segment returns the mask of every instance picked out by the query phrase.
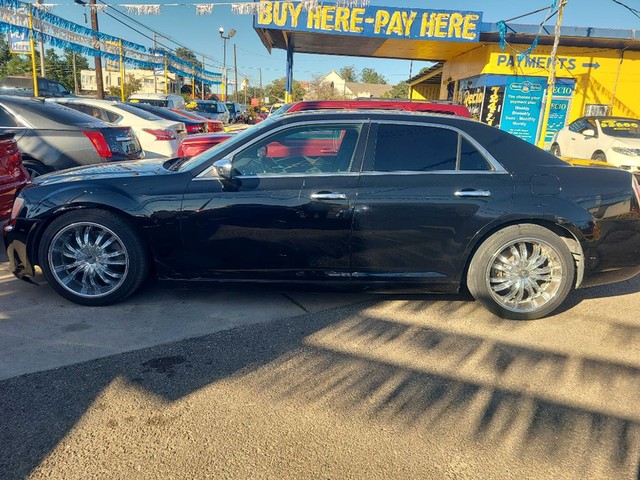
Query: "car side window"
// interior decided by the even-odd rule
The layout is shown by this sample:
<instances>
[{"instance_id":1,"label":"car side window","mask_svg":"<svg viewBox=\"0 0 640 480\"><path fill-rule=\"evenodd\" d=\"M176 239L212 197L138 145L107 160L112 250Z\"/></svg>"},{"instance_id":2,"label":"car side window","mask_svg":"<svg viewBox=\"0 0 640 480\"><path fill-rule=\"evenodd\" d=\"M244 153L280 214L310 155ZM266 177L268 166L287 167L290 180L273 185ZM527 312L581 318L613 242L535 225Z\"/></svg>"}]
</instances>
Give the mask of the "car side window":
<instances>
[{"instance_id":1,"label":"car side window","mask_svg":"<svg viewBox=\"0 0 640 480\"><path fill-rule=\"evenodd\" d=\"M458 142L458 133L452 130L428 126L397 124L379 124L374 159L374 170L382 172L404 171L419 172L446 170L455 170L457 162Z\"/></svg>"},{"instance_id":2,"label":"car side window","mask_svg":"<svg viewBox=\"0 0 640 480\"><path fill-rule=\"evenodd\" d=\"M250 176L257 175L262 176L296 174L319 174L349 172L353 163L362 125L310 125L287 129L270 136L255 143L235 156L233 161L234 175Z\"/></svg>"},{"instance_id":3,"label":"car side window","mask_svg":"<svg viewBox=\"0 0 640 480\"><path fill-rule=\"evenodd\" d=\"M492 170L491 166L483 155L465 138L461 136L459 170L464 171L488 171Z\"/></svg>"},{"instance_id":4,"label":"car side window","mask_svg":"<svg viewBox=\"0 0 640 480\"><path fill-rule=\"evenodd\" d=\"M0 128L5 128L18 127L19 125L17 121L7 112L4 109L0 108Z\"/></svg>"},{"instance_id":5,"label":"car side window","mask_svg":"<svg viewBox=\"0 0 640 480\"><path fill-rule=\"evenodd\" d=\"M113 112L104 110L106 111L103 112L106 119L105 121L112 123L116 123L123 117Z\"/></svg>"}]
</instances>

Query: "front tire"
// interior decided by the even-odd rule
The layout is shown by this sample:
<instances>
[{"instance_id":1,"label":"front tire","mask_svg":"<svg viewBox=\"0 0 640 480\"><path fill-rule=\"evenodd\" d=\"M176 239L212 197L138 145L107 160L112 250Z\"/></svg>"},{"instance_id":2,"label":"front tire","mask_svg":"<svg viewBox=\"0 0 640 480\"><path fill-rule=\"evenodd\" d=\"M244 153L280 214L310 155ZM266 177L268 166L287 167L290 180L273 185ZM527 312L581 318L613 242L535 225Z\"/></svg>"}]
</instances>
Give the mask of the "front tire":
<instances>
[{"instance_id":1,"label":"front tire","mask_svg":"<svg viewBox=\"0 0 640 480\"><path fill-rule=\"evenodd\" d=\"M575 279L575 266L571 252L561 238L549 230L540 226L531 224L525 224L506 227L489 237L477 250L470 263L467 279L468 288L475 299L489 310L502 318L518 320L530 320L542 318L550 314L562 304L573 287Z\"/></svg>"},{"instance_id":2,"label":"front tire","mask_svg":"<svg viewBox=\"0 0 640 480\"><path fill-rule=\"evenodd\" d=\"M559 145L556 143L555 143L551 146L550 153L553 155L557 157L560 157L561 155L561 151Z\"/></svg>"},{"instance_id":3,"label":"front tire","mask_svg":"<svg viewBox=\"0 0 640 480\"><path fill-rule=\"evenodd\" d=\"M601 152L598 152L593 154L592 159L595 160L605 162L607 161L606 156L605 154Z\"/></svg>"},{"instance_id":4,"label":"front tire","mask_svg":"<svg viewBox=\"0 0 640 480\"><path fill-rule=\"evenodd\" d=\"M137 290L146 278L148 270L148 255L137 234L127 220L110 212L99 210L86 210L66 213L53 221L44 232L39 248L39 262L45 277L53 289L62 296L73 302L83 305L98 306L116 303L123 300Z\"/></svg>"}]
</instances>

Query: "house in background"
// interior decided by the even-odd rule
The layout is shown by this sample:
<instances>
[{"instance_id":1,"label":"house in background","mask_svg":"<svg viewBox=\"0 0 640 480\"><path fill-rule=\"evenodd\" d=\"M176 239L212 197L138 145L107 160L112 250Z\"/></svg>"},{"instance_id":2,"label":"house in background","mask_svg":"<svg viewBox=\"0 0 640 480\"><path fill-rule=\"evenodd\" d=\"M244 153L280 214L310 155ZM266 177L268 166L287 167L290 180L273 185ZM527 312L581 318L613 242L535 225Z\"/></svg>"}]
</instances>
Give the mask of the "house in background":
<instances>
[{"instance_id":1,"label":"house in background","mask_svg":"<svg viewBox=\"0 0 640 480\"><path fill-rule=\"evenodd\" d=\"M337 95L348 99L359 98L379 98L384 96L392 89L392 85L367 83L351 82L345 81L336 71L332 71L322 79L320 83L331 85Z\"/></svg>"},{"instance_id":2,"label":"house in background","mask_svg":"<svg viewBox=\"0 0 640 480\"><path fill-rule=\"evenodd\" d=\"M141 80L142 86L138 93L165 93L165 79L164 72L154 75L154 70L132 69L127 69L125 73L127 77L131 75L136 79ZM96 77L95 70L81 70L81 90L84 92L97 92ZM105 91L112 87L120 87L121 81L120 72L116 71L110 71L103 67L103 83ZM181 83L175 73L168 73L167 77L169 81L168 93L180 93Z\"/></svg>"}]
</instances>

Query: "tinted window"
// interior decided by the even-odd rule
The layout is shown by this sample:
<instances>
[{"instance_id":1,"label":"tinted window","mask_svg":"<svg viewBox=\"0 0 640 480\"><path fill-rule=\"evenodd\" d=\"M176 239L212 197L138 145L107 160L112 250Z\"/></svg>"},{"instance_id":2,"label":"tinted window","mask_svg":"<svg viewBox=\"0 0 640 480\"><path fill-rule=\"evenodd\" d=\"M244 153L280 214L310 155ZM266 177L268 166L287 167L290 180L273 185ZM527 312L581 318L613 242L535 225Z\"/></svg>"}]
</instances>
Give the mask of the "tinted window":
<instances>
[{"instance_id":1,"label":"tinted window","mask_svg":"<svg viewBox=\"0 0 640 480\"><path fill-rule=\"evenodd\" d=\"M491 170L490 166L483 155L466 139L462 138L460 154L460 162L459 169L465 171L484 171Z\"/></svg>"},{"instance_id":2,"label":"tinted window","mask_svg":"<svg viewBox=\"0 0 640 480\"><path fill-rule=\"evenodd\" d=\"M7 112L4 109L0 108L0 127L15 127L19 126L15 119Z\"/></svg>"},{"instance_id":3,"label":"tinted window","mask_svg":"<svg viewBox=\"0 0 640 480\"><path fill-rule=\"evenodd\" d=\"M92 117L54 102L45 102L34 100L27 100L8 103L12 109L22 116L35 128L58 128L62 125L104 127L105 123Z\"/></svg>"},{"instance_id":4,"label":"tinted window","mask_svg":"<svg viewBox=\"0 0 640 480\"><path fill-rule=\"evenodd\" d=\"M640 139L640 120L625 118L608 118L606 119L600 119L600 126L605 135L622 138L627 138Z\"/></svg>"},{"instance_id":5,"label":"tinted window","mask_svg":"<svg viewBox=\"0 0 640 480\"><path fill-rule=\"evenodd\" d=\"M313 174L346 172L350 170L354 157L357 142L360 134L361 126L349 125L333 125L324 127L315 125L289 129L275 134L254 144L234 157L233 164L236 175L256 175Z\"/></svg>"},{"instance_id":6,"label":"tinted window","mask_svg":"<svg viewBox=\"0 0 640 480\"><path fill-rule=\"evenodd\" d=\"M597 129L594 122L592 120L588 120L584 118L582 118L575 121L569 126L569 130L575 132L581 133L585 130L589 129L593 129L597 134Z\"/></svg>"},{"instance_id":7,"label":"tinted window","mask_svg":"<svg viewBox=\"0 0 640 480\"><path fill-rule=\"evenodd\" d=\"M375 152L374 169L378 171L419 171L456 170L458 143L458 134L451 130L433 127L409 125L399 125L379 124L377 140Z\"/></svg>"}]
</instances>

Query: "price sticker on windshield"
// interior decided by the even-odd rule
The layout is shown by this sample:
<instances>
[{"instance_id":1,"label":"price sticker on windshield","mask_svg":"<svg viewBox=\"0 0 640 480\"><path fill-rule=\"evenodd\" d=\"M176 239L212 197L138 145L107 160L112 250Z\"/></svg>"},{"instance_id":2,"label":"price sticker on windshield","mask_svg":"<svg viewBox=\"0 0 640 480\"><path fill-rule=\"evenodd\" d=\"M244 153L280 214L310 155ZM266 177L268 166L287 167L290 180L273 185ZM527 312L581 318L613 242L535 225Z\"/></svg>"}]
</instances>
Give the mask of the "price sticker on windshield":
<instances>
[{"instance_id":1,"label":"price sticker on windshield","mask_svg":"<svg viewBox=\"0 0 640 480\"><path fill-rule=\"evenodd\" d=\"M640 127L640 124L636 122L625 121L619 120L601 120L601 128L610 128L618 130L628 130L634 128L636 129Z\"/></svg>"}]
</instances>

